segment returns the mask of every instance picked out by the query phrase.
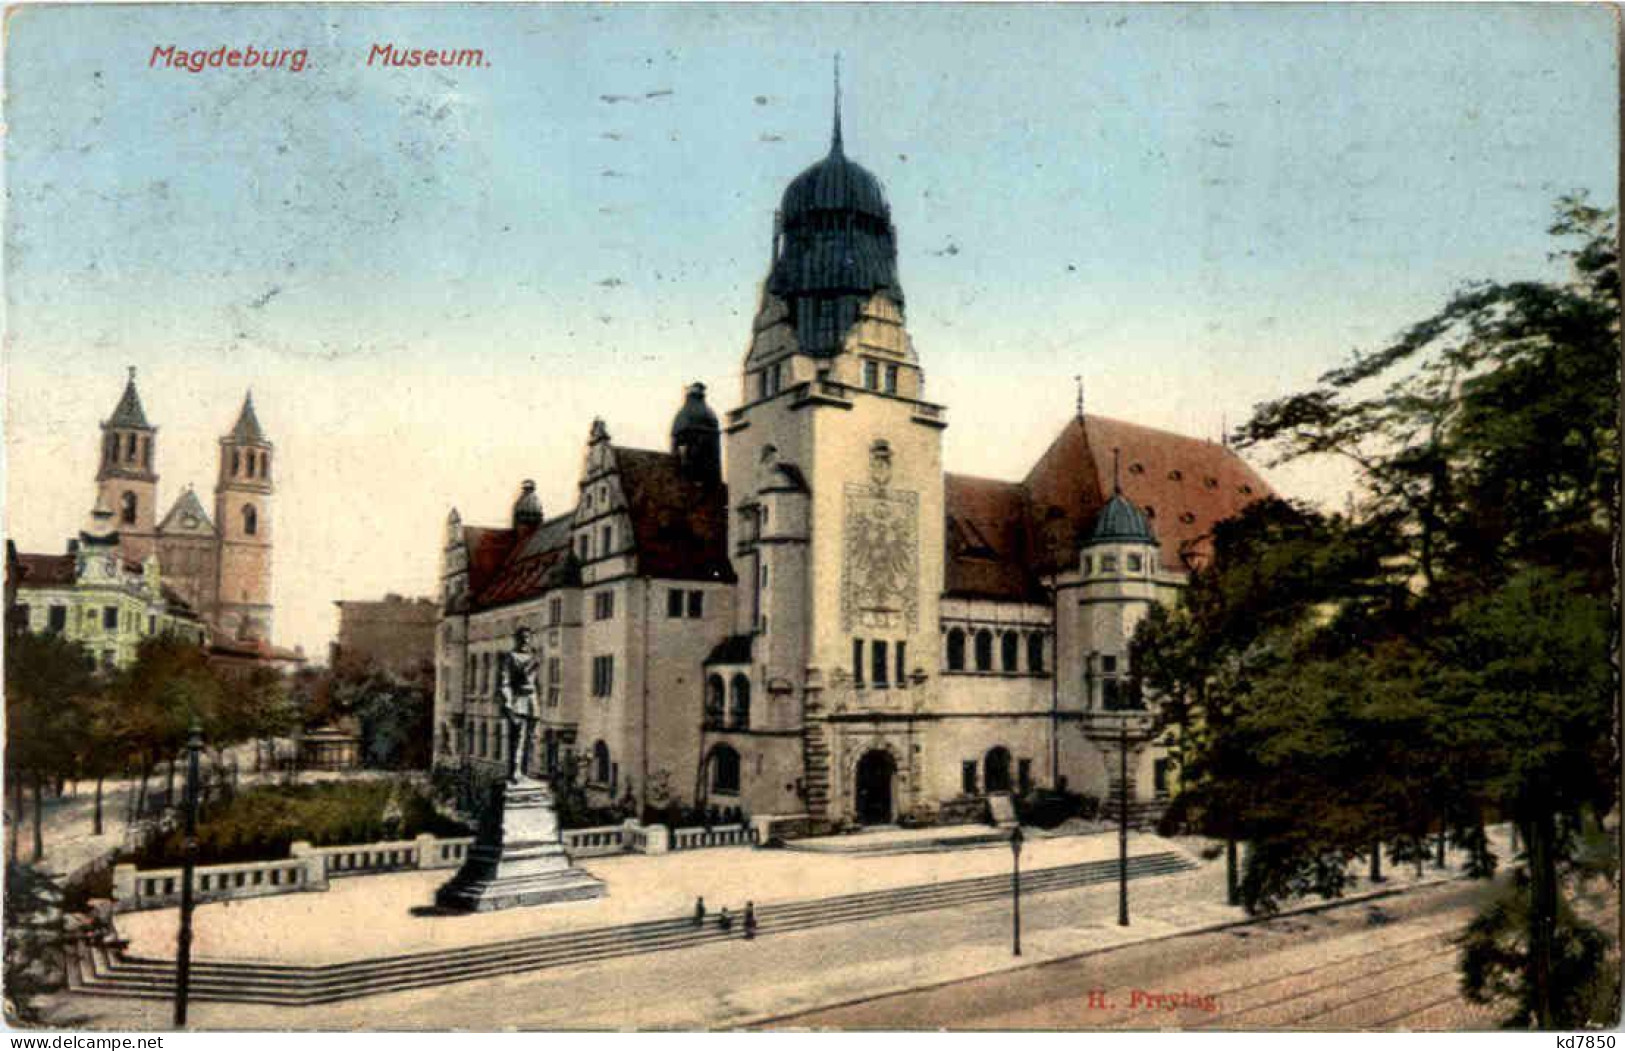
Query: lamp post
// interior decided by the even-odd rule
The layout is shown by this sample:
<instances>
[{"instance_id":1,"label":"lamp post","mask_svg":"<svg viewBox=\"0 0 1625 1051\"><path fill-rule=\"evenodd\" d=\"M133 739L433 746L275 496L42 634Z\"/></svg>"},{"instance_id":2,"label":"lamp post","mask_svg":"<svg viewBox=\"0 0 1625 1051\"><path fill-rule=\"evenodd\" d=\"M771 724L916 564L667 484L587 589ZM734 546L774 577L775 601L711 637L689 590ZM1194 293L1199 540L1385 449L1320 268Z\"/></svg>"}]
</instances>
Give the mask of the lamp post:
<instances>
[{"instance_id":1,"label":"lamp post","mask_svg":"<svg viewBox=\"0 0 1625 1051\"><path fill-rule=\"evenodd\" d=\"M1013 903L1013 955L1021 957L1020 880L1020 869L1019 862L1024 836L1019 823L1012 832L1010 839L1013 861L1012 885Z\"/></svg>"},{"instance_id":2,"label":"lamp post","mask_svg":"<svg viewBox=\"0 0 1625 1051\"><path fill-rule=\"evenodd\" d=\"M195 716L190 727L186 748L188 753L185 793L185 833L181 891L180 920L177 950L174 1023L177 1030L186 1026L189 991L192 935L194 870L197 851L196 822L198 797L199 757L202 747L202 729Z\"/></svg>"},{"instance_id":3,"label":"lamp post","mask_svg":"<svg viewBox=\"0 0 1625 1051\"><path fill-rule=\"evenodd\" d=\"M1119 814L1119 926L1129 926L1128 889L1128 784L1127 780L1128 764L1128 745L1127 716L1125 715L1120 727Z\"/></svg>"}]
</instances>

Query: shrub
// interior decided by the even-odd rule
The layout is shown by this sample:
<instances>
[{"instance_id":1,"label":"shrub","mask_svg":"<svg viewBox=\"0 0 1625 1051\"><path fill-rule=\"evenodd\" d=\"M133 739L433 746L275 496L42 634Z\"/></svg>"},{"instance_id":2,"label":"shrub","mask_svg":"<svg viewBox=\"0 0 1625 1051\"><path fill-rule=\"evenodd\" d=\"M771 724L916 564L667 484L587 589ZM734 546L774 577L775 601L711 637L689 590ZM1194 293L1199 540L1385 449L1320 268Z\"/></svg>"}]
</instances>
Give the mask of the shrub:
<instances>
[{"instance_id":1,"label":"shrub","mask_svg":"<svg viewBox=\"0 0 1625 1051\"><path fill-rule=\"evenodd\" d=\"M306 785L265 785L242 791L232 800L209 808L199 817L197 864L225 863L285 857L293 841L302 840L317 846L372 842L388 838L410 839L423 832L438 836L469 835L467 825L442 815L430 798L409 781L333 781ZM145 868L180 865L184 859L184 830L174 827L128 859ZM398 823L386 820L386 809L393 796L399 809Z\"/></svg>"},{"instance_id":2,"label":"shrub","mask_svg":"<svg viewBox=\"0 0 1625 1051\"><path fill-rule=\"evenodd\" d=\"M1068 791L1040 788L1015 800L1019 820L1024 824L1046 829L1051 829L1072 818L1092 820L1099 814L1099 800L1092 796Z\"/></svg>"}]
</instances>

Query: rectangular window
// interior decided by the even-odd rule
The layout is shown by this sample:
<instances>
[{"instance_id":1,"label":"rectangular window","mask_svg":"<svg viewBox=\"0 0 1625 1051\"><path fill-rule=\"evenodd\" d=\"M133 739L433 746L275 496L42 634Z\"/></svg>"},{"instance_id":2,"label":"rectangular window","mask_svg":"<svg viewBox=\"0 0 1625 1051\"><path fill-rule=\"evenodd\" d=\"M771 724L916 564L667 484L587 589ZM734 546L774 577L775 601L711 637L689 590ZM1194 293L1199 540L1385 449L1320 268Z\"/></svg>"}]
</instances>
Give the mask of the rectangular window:
<instances>
[{"instance_id":1,"label":"rectangular window","mask_svg":"<svg viewBox=\"0 0 1625 1051\"><path fill-rule=\"evenodd\" d=\"M765 563L760 568L760 579L759 584L761 589L765 590L768 585L769 574L768 567Z\"/></svg>"},{"instance_id":2,"label":"rectangular window","mask_svg":"<svg viewBox=\"0 0 1625 1051\"><path fill-rule=\"evenodd\" d=\"M962 793L966 795L975 795L977 791L977 760L964 760L962 764Z\"/></svg>"},{"instance_id":3,"label":"rectangular window","mask_svg":"<svg viewBox=\"0 0 1625 1051\"><path fill-rule=\"evenodd\" d=\"M865 388L871 390L879 390L879 367L877 362L871 361L865 361L863 371Z\"/></svg>"},{"instance_id":4,"label":"rectangular window","mask_svg":"<svg viewBox=\"0 0 1625 1051\"><path fill-rule=\"evenodd\" d=\"M555 597L550 599L549 604L549 624L556 626L562 622L562 597Z\"/></svg>"},{"instance_id":5,"label":"rectangular window","mask_svg":"<svg viewBox=\"0 0 1625 1051\"><path fill-rule=\"evenodd\" d=\"M906 642L900 641L895 644L895 681L898 686L904 686L906 682Z\"/></svg>"},{"instance_id":6,"label":"rectangular window","mask_svg":"<svg viewBox=\"0 0 1625 1051\"><path fill-rule=\"evenodd\" d=\"M766 398L769 394L769 377L767 369L764 369L758 373L758 398Z\"/></svg>"},{"instance_id":7,"label":"rectangular window","mask_svg":"<svg viewBox=\"0 0 1625 1051\"><path fill-rule=\"evenodd\" d=\"M557 657L550 657L547 663L547 703L551 708L559 705L561 694L561 660Z\"/></svg>"},{"instance_id":8,"label":"rectangular window","mask_svg":"<svg viewBox=\"0 0 1625 1051\"><path fill-rule=\"evenodd\" d=\"M871 644L871 656L872 678L875 685L880 686L886 685L888 680L888 652L887 643L882 640L873 640Z\"/></svg>"},{"instance_id":9,"label":"rectangular window","mask_svg":"<svg viewBox=\"0 0 1625 1051\"><path fill-rule=\"evenodd\" d=\"M852 673L856 685L862 686L864 682L864 645L863 640L854 638L852 648L852 662L853 668Z\"/></svg>"},{"instance_id":10,"label":"rectangular window","mask_svg":"<svg viewBox=\"0 0 1625 1051\"><path fill-rule=\"evenodd\" d=\"M897 394L899 371L898 366L894 364L887 364L885 372L885 392L889 394Z\"/></svg>"},{"instance_id":11,"label":"rectangular window","mask_svg":"<svg viewBox=\"0 0 1625 1051\"><path fill-rule=\"evenodd\" d=\"M116 631L119 623L118 615L119 611L117 607L110 606L103 609L102 621L103 629L111 631Z\"/></svg>"},{"instance_id":12,"label":"rectangular window","mask_svg":"<svg viewBox=\"0 0 1625 1051\"><path fill-rule=\"evenodd\" d=\"M668 619L682 618L684 611L684 592L679 589L668 589L667 596L667 615Z\"/></svg>"},{"instance_id":13,"label":"rectangular window","mask_svg":"<svg viewBox=\"0 0 1625 1051\"><path fill-rule=\"evenodd\" d=\"M1170 761L1166 758L1159 758L1154 761L1153 768L1153 775L1154 791L1157 796L1166 796L1169 792L1169 773Z\"/></svg>"},{"instance_id":14,"label":"rectangular window","mask_svg":"<svg viewBox=\"0 0 1625 1051\"><path fill-rule=\"evenodd\" d=\"M690 590L687 595L687 614L689 618L700 619L703 615L703 608L704 592L699 590Z\"/></svg>"},{"instance_id":15,"label":"rectangular window","mask_svg":"<svg viewBox=\"0 0 1625 1051\"><path fill-rule=\"evenodd\" d=\"M1102 680L1102 707L1109 712L1123 709L1122 695L1119 681L1114 678Z\"/></svg>"},{"instance_id":16,"label":"rectangular window","mask_svg":"<svg viewBox=\"0 0 1625 1051\"><path fill-rule=\"evenodd\" d=\"M1102 661L1102 671L1109 674L1114 674L1117 670L1117 657L1114 655L1103 655L1101 659Z\"/></svg>"},{"instance_id":17,"label":"rectangular window","mask_svg":"<svg viewBox=\"0 0 1625 1051\"><path fill-rule=\"evenodd\" d=\"M604 525L601 531L601 556L606 557L612 552L613 546L613 525Z\"/></svg>"},{"instance_id":18,"label":"rectangular window","mask_svg":"<svg viewBox=\"0 0 1625 1051\"><path fill-rule=\"evenodd\" d=\"M614 615L614 592L605 590L594 594L594 618L600 621L612 619Z\"/></svg>"},{"instance_id":19,"label":"rectangular window","mask_svg":"<svg viewBox=\"0 0 1625 1051\"><path fill-rule=\"evenodd\" d=\"M611 695L613 688L613 655L603 655L593 657L592 674L592 696L602 698L606 698Z\"/></svg>"},{"instance_id":20,"label":"rectangular window","mask_svg":"<svg viewBox=\"0 0 1625 1051\"><path fill-rule=\"evenodd\" d=\"M590 536L584 533L577 538L577 557L582 561L587 561L590 556L589 552Z\"/></svg>"},{"instance_id":21,"label":"rectangular window","mask_svg":"<svg viewBox=\"0 0 1625 1051\"><path fill-rule=\"evenodd\" d=\"M53 605L49 607L47 629L48 631L60 633L66 630L67 620L67 607L59 605Z\"/></svg>"}]
</instances>

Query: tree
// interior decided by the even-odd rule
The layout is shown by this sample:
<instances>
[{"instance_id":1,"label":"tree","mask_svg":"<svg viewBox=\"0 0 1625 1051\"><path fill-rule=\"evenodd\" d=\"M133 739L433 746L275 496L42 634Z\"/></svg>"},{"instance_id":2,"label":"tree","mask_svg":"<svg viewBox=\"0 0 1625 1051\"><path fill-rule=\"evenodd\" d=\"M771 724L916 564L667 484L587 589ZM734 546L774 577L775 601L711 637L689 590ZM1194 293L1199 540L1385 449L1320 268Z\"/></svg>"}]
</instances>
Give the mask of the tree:
<instances>
[{"instance_id":1,"label":"tree","mask_svg":"<svg viewBox=\"0 0 1625 1051\"><path fill-rule=\"evenodd\" d=\"M44 783L72 773L77 743L74 714L83 710L84 700L97 690L92 660L85 648L58 635L20 633L8 637L5 649L6 755L8 776L11 782L14 815L11 857L15 859L19 850L15 838L22 819L22 790L26 783L33 788L33 857L36 861L43 855L42 794Z\"/></svg>"},{"instance_id":2,"label":"tree","mask_svg":"<svg viewBox=\"0 0 1625 1051\"><path fill-rule=\"evenodd\" d=\"M1566 915L1562 889L1583 824L1613 810L1618 793L1618 729L1609 653L1614 539L1618 534L1619 275L1612 214L1573 196L1560 201L1551 232L1569 244L1555 254L1571 266L1568 281L1471 284L1389 346L1359 354L1310 389L1261 406L1238 433L1239 444L1269 446L1280 460L1335 454L1361 465L1363 494L1353 525L1391 541L1391 553L1367 580L1375 604L1341 604L1337 625L1314 628L1301 653L1344 662L1342 670L1301 658L1267 668L1271 693L1296 707L1290 716L1263 708L1217 730L1237 744L1266 753L1306 741L1321 749L1353 748L1362 765L1382 764L1380 781L1360 780L1368 806L1341 814L1368 832L1415 847L1430 828L1448 825L1473 851L1480 874L1493 867L1482 844L1485 812L1511 815L1528 847L1515 886L1521 905L1486 911L1463 963L1485 996L1516 987L1526 1023L1548 1028L1575 1021L1563 983L1577 980L1571 965L1598 960ZM1328 814L1267 808L1279 797L1273 784L1270 800L1254 801L1277 820L1260 852L1259 894L1295 888L1282 874L1317 870L1336 841L1323 835ZM1496 978L1495 935L1515 919L1526 924L1521 977L1512 984Z\"/></svg>"},{"instance_id":3,"label":"tree","mask_svg":"<svg viewBox=\"0 0 1625 1051\"><path fill-rule=\"evenodd\" d=\"M4 897L4 983L6 1014L9 1021L37 1025L45 1021L36 1001L39 996L55 991L63 985L62 889L36 867L12 862L7 867ZM8 648L18 637L13 635L8 641Z\"/></svg>"}]
</instances>

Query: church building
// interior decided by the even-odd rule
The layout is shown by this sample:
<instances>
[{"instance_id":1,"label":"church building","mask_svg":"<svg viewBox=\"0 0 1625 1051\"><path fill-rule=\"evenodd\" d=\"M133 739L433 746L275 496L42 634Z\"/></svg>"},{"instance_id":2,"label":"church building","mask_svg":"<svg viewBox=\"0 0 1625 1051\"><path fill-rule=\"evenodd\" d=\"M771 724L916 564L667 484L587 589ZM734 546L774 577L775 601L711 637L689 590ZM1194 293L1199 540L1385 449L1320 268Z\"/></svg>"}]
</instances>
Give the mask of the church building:
<instances>
[{"instance_id":1,"label":"church building","mask_svg":"<svg viewBox=\"0 0 1625 1051\"><path fill-rule=\"evenodd\" d=\"M67 555L22 555L20 565L37 569L20 575L18 600L26 611L15 625L19 630L59 631L84 608L86 629L68 633L117 666L132 660L140 638L173 621L195 626L194 634L211 642L211 654L222 661L287 667L304 662L301 655L270 645L274 616L271 594L272 556L273 446L258 422L251 394L247 396L231 430L221 438L212 517L189 484L160 518L157 465L158 428L148 422L132 370L112 415L102 425L95 502L87 528L69 542ZM96 595L73 597L93 580L101 588L126 577L151 591L166 615L132 608L119 615ZM40 592L48 578L56 592ZM131 584L123 589L135 596L141 588Z\"/></svg>"},{"instance_id":2,"label":"church building","mask_svg":"<svg viewBox=\"0 0 1625 1051\"><path fill-rule=\"evenodd\" d=\"M948 474L941 456L947 409L926 399L926 364L909 337L892 216L879 180L845 154L838 103L829 154L790 182L774 221L772 253L733 402L720 419L695 383L676 414L667 451L617 446L603 420L592 422L575 506L546 517L527 481L504 528L467 525L452 511L443 548L435 726L437 763L501 767L508 750L492 684L496 659L522 623L535 629L543 666L538 772L576 754L596 800L659 804L667 798L789 818L807 828L979 817L989 794L1062 786L1110 801L1125 787L1135 812L1152 812L1171 789L1166 742L1150 737L1151 717L1127 688L1129 638L1151 604L1172 602L1209 549L1212 526L1270 492L1250 466L1221 444L1077 412L1019 481Z\"/></svg>"}]
</instances>

